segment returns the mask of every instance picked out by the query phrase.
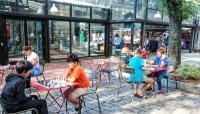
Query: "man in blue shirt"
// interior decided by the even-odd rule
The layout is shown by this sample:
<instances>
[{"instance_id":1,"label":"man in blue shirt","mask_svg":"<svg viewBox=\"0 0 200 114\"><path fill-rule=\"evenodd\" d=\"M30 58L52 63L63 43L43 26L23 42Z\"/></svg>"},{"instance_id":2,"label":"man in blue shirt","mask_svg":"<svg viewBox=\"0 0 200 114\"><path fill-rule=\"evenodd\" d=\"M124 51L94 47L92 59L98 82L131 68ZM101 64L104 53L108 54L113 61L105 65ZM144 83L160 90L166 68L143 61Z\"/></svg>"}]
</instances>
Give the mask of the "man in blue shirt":
<instances>
[{"instance_id":1,"label":"man in blue shirt","mask_svg":"<svg viewBox=\"0 0 200 114\"><path fill-rule=\"evenodd\" d=\"M163 68L165 69L159 72L159 76L157 78L158 89L161 90L162 88L162 86L161 81L164 76L166 76L168 63L168 59L164 54L164 49L163 48L159 48L157 51L157 55L154 60L153 64L154 64L161 68Z\"/></svg>"},{"instance_id":2,"label":"man in blue shirt","mask_svg":"<svg viewBox=\"0 0 200 114\"><path fill-rule=\"evenodd\" d=\"M138 49L135 50L135 57L131 58L130 61L130 68L134 69L134 74L130 74L129 81L132 82L136 83L137 85L136 89L136 93L133 93L136 95L142 97L144 96L146 89L150 88L153 82L153 79L149 77L143 76L142 69L143 65L144 67L144 62L142 58L141 59L142 54L142 50L138 48ZM139 95L138 89L139 83L142 83L140 82L145 82L146 84L144 90L145 91L142 91Z\"/></svg>"}]
</instances>

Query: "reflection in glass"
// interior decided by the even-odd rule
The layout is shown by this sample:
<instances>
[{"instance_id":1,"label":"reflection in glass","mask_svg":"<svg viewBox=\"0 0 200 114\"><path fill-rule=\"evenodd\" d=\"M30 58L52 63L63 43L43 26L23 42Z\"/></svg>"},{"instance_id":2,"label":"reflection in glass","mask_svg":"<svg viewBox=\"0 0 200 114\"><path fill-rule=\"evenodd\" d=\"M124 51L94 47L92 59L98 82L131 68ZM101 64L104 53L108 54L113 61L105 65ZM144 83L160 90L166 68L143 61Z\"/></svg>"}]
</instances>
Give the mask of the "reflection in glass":
<instances>
[{"instance_id":1,"label":"reflection in glass","mask_svg":"<svg viewBox=\"0 0 200 114\"><path fill-rule=\"evenodd\" d=\"M42 30L42 23L38 21L29 21L27 22L28 40L28 45L31 46L32 51L33 51L39 55L39 57L43 58L42 57L43 51L42 45L43 47L42 42L43 38L42 37L42 33L43 35Z\"/></svg>"},{"instance_id":2,"label":"reflection in glass","mask_svg":"<svg viewBox=\"0 0 200 114\"><path fill-rule=\"evenodd\" d=\"M111 39L112 45L112 50L111 48L112 52L112 55L116 55L116 49L122 49L125 43L126 44L127 44L130 50L131 48L132 50L131 39L131 29L133 25L134 24L126 23L128 24L124 23L126 24L112 24L112 41ZM118 44L119 46L119 47L117 46Z\"/></svg>"},{"instance_id":3,"label":"reflection in glass","mask_svg":"<svg viewBox=\"0 0 200 114\"><path fill-rule=\"evenodd\" d=\"M44 14L44 10L45 4L44 0L19 0L18 3L18 8L19 12L24 12L38 14Z\"/></svg>"},{"instance_id":4,"label":"reflection in glass","mask_svg":"<svg viewBox=\"0 0 200 114\"><path fill-rule=\"evenodd\" d=\"M49 21L49 35L50 51L50 57L51 59L66 58L69 53L70 53L70 29L69 22L63 21Z\"/></svg>"},{"instance_id":5,"label":"reflection in glass","mask_svg":"<svg viewBox=\"0 0 200 114\"><path fill-rule=\"evenodd\" d=\"M0 10L2 11L15 12L16 10L17 5L15 4L17 4L16 1L17 0L1 0L0 3Z\"/></svg>"},{"instance_id":6,"label":"reflection in glass","mask_svg":"<svg viewBox=\"0 0 200 114\"><path fill-rule=\"evenodd\" d=\"M154 10L148 9L148 14L147 19L149 20L162 21L162 18L155 18L155 15L158 11L156 10ZM159 12L160 12L161 11L159 11ZM162 16L161 15L161 17L162 17Z\"/></svg>"},{"instance_id":7,"label":"reflection in glass","mask_svg":"<svg viewBox=\"0 0 200 114\"><path fill-rule=\"evenodd\" d=\"M137 19L145 19L145 13L146 9L144 5L137 5L137 9L136 16Z\"/></svg>"},{"instance_id":8,"label":"reflection in glass","mask_svg":"<svg viewBox=\"0 0 200 114\"><path fill-rule=\"evenodd\" d=\"M88 51L89 43L89 30L88 23L82 22L72 22L72 47L73 47L72 49L72 53L78 55L80 57L84 56L88 56L89 49Z\"/></svg>"},{"instance_id":9,"label":"reflection in glass","mask_svg":"<svg viewBox=\"0 0 200 114\"><path fill-rule=\"evenodd\" d=\"M134 8L135 0L132 0L126 1L119 0L116 2L113 1L112 8L112 20L128 19L134 19L134 15L135 13Z\"/></svg>"},{"instance_id":10,"label":"reflection in glass","mask_svg":"<svg viewBox=\"0 0 200 114\"><path fill-rule=\"evenodd\" d=\"M101 19L106 20L107 19L108 11L107 9L98 8L94 7L92 7L92 18L95 19Z\"/></svg>"},{"instance_id":11,"label":"reflection in glass","mask_svg":"<svg viewBox=\"0 0 200 114\"><path fill-rule=\"evenodd\" d=\"M134 29L133 42L134 48L138 48L136 47L140 44L141 36L141 23L134 23Z\"/></svg>"},{"instance_id":12,"label":"reflection in glass","mask_svg":"<svg viewBox=\"0 0 200 114\"><path fill-rule=\"evenodd\" d=\"M86 18L90 18L90 8L89 7L77 6L73 6L72 9L72 13L73 11L72 16L75 17Z\"/></svg>"},{"instance_id":13,"label":"reflection in glass","mask_svg":"<svg viewBox=\"0 0 200 114\"><path fill-rule=\"evenodd\" d=\"M6 20L6 32L8 51L9 61L16 61L22 58L23 57L22 54L22 49L24 45L24 32L23 27L24 29L24 23L22 21L16 20Z\"/></svg>"},{"instance_id":14,"label":"reflection in glass","mask_svg":"<svg viewBox=\"0 0 200 114\"><path fill-rule=\"evenodd\" d=\"M106 50L104 50L105 44L104 46L105 36L105 26L101 24L91 24L91 28L90 29L91 33L90 38L90 51L91 55L104 55L104 51Z\"/></svg>"}]
</instances>

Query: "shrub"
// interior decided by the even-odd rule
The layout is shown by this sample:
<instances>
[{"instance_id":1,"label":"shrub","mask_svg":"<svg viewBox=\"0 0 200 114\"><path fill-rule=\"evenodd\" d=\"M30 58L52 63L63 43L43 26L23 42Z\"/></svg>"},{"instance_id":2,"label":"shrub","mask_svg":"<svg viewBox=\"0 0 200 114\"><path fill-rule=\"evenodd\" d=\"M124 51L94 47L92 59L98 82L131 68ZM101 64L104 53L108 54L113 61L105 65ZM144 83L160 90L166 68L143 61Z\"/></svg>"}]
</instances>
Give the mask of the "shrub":
<instances>
[{"instance_id":1,"label":"shrub","mask_svg":"<svg viewBox=\"0 0 200 114\"><path fill-rule=\"evenodd\" d=\"M179 68L176 69L176 73L179 73L183 79L193 79L197 80L200 79L200 70L196 67L194 65L188 64L183 64L177 67Z\"/></svg>"}]
</instances>

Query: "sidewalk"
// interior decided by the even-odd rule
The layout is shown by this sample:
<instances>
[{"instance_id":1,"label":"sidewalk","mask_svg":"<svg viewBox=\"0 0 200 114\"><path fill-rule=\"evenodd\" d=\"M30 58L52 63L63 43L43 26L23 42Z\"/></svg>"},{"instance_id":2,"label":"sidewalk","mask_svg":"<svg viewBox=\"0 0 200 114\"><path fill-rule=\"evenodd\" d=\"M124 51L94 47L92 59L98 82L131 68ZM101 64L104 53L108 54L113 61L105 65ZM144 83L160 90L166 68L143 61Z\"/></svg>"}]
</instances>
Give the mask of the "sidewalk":
<instances>
[{"instance_id":1,"label":"sidewalk","mask_svg":"<svg viewBox=\"0 0 200 114\"><path fill-rule=\"evenodd\" d=\"M118 82L118 78L117 76L115 77L111 77L111 82L112 88L105 87L105 81L102 82L98 92L99 94L102 112L102 114L200 114L200 96L195 94L179 91L181 90L175 90L174 88L170 88L168 95L157 95L155 98L153 97L146 99L133 98L133 103L131 98L130 86L128 85L123 84L123 86L121 89L121 93L118 99L117 98L118 87L119 87L117 83ZM63 74L67 66L66 62L56 62L52 63L47 63L45 69L45 77L48 79L54 77L62 77ZM82 114L98 114L98 107L95 95L89 95L85 97L86 104L86 108L83 105ZM183 54L182 59L183 62L189 62L194 61L191 63L199 65L200 61L200 54ZM53 111L58 108L56 104L52 105L54 106L48 107L49 111ZM74 107L70 105L70 114L74 114ZM62 109L62 113L59 114L66 114L65 109L65 105ZM41 92L43 98L44 98L45 92ZM53 95L57 96L57 94L56 90L53 94ZM0 90L1 92L2 90L2 84ZM49 98L46 102L50 102ZM61 98L57 101L62 100ZM123 75L127 75L125 74L123 73Z\"/></svg>"}]
</instances>

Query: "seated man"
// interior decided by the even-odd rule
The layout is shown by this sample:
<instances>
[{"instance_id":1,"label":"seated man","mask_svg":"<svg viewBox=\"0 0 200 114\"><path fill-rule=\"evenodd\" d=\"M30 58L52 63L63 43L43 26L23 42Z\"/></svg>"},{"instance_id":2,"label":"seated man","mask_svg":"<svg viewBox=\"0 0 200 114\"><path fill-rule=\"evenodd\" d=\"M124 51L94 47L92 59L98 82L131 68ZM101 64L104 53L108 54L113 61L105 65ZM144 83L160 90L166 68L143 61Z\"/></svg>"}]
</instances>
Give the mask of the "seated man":
<instances>
[{"instance_id":1,"label":"seated man","mask_svg":"<svg viewBox=\"0 0 200 114\"><path fill-rule=\"evenodd\" d=\"M153 64L154 64L161 68L165 69L166 70L161 70L163 71L159 72L159 76L157 76L157 82L159 91L160 89L161 91L162 87L161 81L164 76L166 76L168 63L168 59L164 54L165 50L163 48L159 48L157 51L157 55L154 60Z\"/></svg>"},{"instance_id":2,"label":"seated man","mask_svg":"<svg viewBox=\"0 0 200 114\"><path fill-rule=\"evenodd\" d=\"M141 48L140 50L139 48L135 50L135 57L131 58L130 59L130 68L133 68L134 70L134 74L131 74L129 78L130 82L133 82L137 84L136 87L136 92L133 94L138 97L143 97L145 93L145 91L149 88L151 88L151 86L153 83L153 79L149 77L143 76L142 71L142 67L144 66L144 62L142 58L141 59L142 53ZM140 82L145 82L144 90L140 92L138 90L139 83L142 83Z\"/></svg>"},{"instance_id":3,"label":"seated man","mask_svg":"<svg viewBox=\"0 0 200 114\"><path fill-rule=\"evenodd\" d=\"M10 113L12 113L28 109L32 108L36 108L39 112L39 114L48 114L47 105L46 101L41 99L34 99L30 97L26 97L25 92L25 82L24 78L27 77L29 72L32 68L33 67L31 63L27 61L22 60L16 63L16 73L12 73L7 76L5 80L6 80L6 83L3 89L1 96L2 104L6 111Z\"/></svg>"},{"instance_id":4,"label":"seated man","mask_svg":"<svg viewBox=\"0 0 200 114\"><path fill-rule=\"evenodd\" d=\"M76 112L77 110L78 112L79 106L81 109L81 105L80 107L79 104L79 98L80 96L85 94L87 93L87 89L89 86L89 81L85 73L84 74L84 70L81 67L79 63L79 59L77 55L72 54L72 55L69 56L67 60L69 68L64 74L64 78L69 79L71 84L75 83L78 84L78 85L72 88L68 89L63 93L65 98L67 99L67 101L73 104L74 104Z\"/></svg>"},{"instance_id":5,"label":"seated man","mask_svg":"<svg viewBox=\"0 0 200 114\"><path fill-rule=\"evenodd\" d=\"M26 45L23 49L23 53L25 56L27 60L27 61L31 62L32 66L33 64L33 69L29 72L29 76L25 79L27 79L26 86L26 88L29 88L30 86L30 82L31 76L39 75L41 72L40 66L39 63L39 59L38 55L34 52L32 52L31 47L27 46Z\"/></svg>"}]
</instances>

